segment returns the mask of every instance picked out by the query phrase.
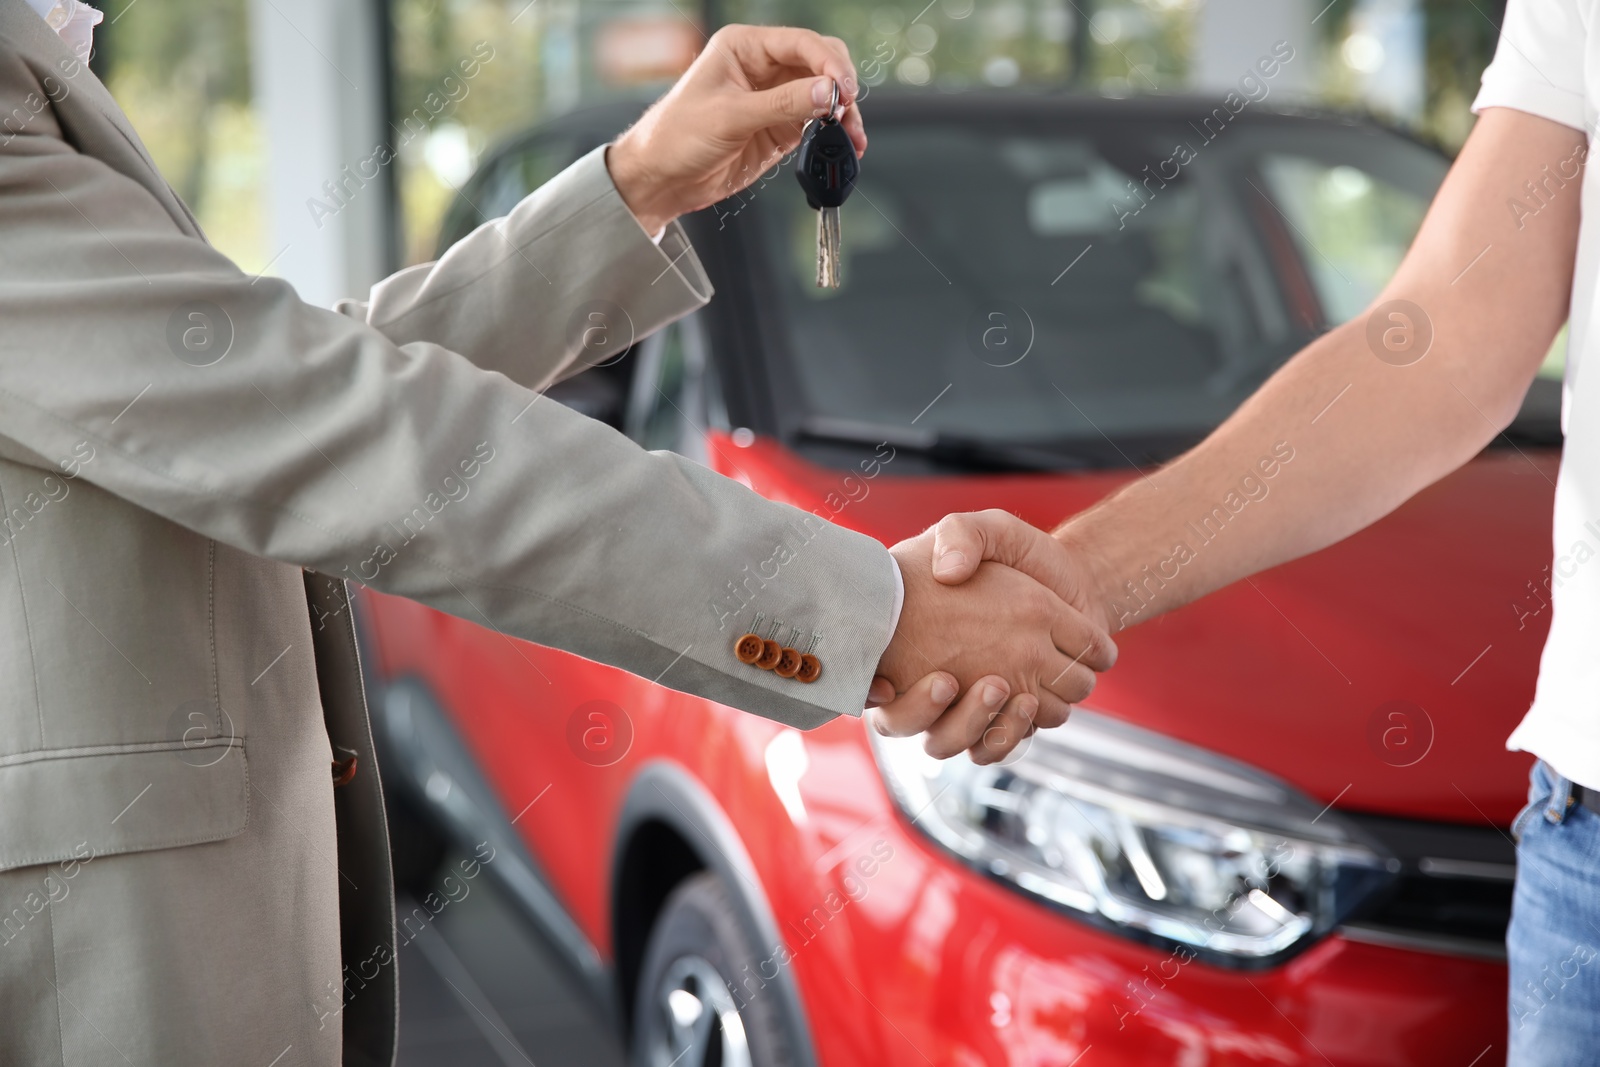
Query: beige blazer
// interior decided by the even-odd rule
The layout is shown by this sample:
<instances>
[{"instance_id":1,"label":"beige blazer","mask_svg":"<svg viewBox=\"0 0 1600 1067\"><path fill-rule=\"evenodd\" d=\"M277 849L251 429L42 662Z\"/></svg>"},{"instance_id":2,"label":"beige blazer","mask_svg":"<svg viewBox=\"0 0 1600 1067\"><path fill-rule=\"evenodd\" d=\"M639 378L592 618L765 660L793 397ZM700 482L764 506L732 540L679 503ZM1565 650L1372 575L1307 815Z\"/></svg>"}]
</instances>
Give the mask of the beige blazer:
<instances>
[{"instance_id":1,"label":"beige blazer","mask_svg":"<svg viewBox=\"0 0 1600 1067\"><path fill-rule=\"evenodd\" d=\"M586 308L622 307L640 337L705 303L712 289L679 227L654 246L620 201L597 151L433 262L401 272L336 312L304 305L284 281L246 276L209 245L108 94L22 0L0 0L0 679L0 1064L389 1064L395 1035L393 912L386 837L344 581L349 576L517 637L557 647L804 728L858 710L890 631L893 567L881 545L759 496L679 456L651 452L537 393L605 352L585 351ZM739 663L732 646L750 620L729 588L761 568L760 610L821 638L822 677L808 686ZM336 791L329 769L337 748L358 754L356 778Z\"/></svg>"}]
</instances>

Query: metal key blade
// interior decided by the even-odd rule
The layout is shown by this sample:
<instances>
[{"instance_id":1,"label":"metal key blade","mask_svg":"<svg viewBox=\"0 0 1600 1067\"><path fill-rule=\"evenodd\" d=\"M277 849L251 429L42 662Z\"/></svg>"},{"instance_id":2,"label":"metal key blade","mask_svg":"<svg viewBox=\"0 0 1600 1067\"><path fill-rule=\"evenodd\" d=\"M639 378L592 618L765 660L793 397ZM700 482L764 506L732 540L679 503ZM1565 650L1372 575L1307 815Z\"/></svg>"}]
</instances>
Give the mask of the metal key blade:
<instances>
[{"instance_id":1,"label":"metal key blade","mask_svg":"<svg viewBox=\"0 0 1600 1067\"><path fill-rule=\"evenodd\" d=\"M841 227L838 207L823 207L818 211L817 234L817 272L816 285L820 288L837 289L840 285Z\"/></svg>"}]
</instances>

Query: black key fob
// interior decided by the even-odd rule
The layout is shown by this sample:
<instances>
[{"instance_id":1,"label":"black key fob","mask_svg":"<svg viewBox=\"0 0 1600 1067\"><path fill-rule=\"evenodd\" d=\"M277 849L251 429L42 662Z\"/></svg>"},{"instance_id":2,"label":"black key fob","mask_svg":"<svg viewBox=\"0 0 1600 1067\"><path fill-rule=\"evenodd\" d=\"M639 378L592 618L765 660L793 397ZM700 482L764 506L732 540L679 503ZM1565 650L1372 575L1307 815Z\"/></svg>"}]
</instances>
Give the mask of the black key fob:
<instances>
[{"instance_id":1,"label":"black key fob","mask_svg":"<svg viewBox=\"0 0 1600 1067\"><path fill-rule=\"evenodd\" d=\"M817 118L808 123L802 135L796 160L795 174L806 195L809 206L814 209L840 207L849 195L859 172L859 161L851 138L838 121L828 118Z\"/></svg>"}]
</instances>

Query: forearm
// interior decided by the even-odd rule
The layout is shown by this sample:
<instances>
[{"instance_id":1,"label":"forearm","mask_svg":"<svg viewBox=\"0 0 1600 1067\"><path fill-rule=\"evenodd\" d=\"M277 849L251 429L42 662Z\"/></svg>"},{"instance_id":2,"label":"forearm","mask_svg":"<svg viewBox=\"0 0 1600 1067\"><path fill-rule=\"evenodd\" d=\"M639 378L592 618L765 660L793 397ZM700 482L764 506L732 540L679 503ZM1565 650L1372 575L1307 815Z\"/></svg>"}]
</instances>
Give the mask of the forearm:
<instances>
[{"instance_id":1,"label":"forearm","mask_svg":"<svg viewBox=\"0 0 1600 1067\"><path fill-rule=\"evenodd\" d=\"M1490 111L1444 185L1405 264L1368 312L1324 336L1297 355L1198 448L1059 527L1057 537L1088 561L1093 578L1085 598L1112 631L1144 621L1254 572L1317 550L1363 528L1473 456L1509 422L1566 312L1577 229L1578 181L1569 179L1532 222L1507 209L1547 162L1553 169L1582 146L1582 133L1516 112ZM1394 300L1408 300L1418 311L1402 309L1419 339L1432 329L1425 355L1384 350L1382 332L1405 324L1387 318Z\"/></svg>"},{"instance_id":2,"label":"forearm","mask_svg":"<svg viewBox=\"0 0 1600 1067\"><path fill-rule=\"evenodd\" d=\"M1201 446L1059 527L1055 536L1093 561L1092 607L1112 632L1142 622L1248 575L1332 544L1387 514L1415 492L1466 461L1503 426L1503 402L1478 411L1451 388L1394 388L1367 365L1379 365L1366 349L1360 319L1325 336L1300 354Z\"/></svg>"},{"instance_id":3,"label":"forearm","mask_svg":"<svg viewBox=\"0 0 1600 1067\"><path fill-rule=\"evenodd\" d=\"M336 309L381 331L397 345L426 341L462 354L479 367L500 372L525 387L542 390L555 381L605 361L648 334L704 304L712 295L711 285L680 227L672 226L657 245L628 211L608 173L603 149L595 149L521 201L507 216L486 222L448 249L437 261L407 268L374 286L367 302L344 301Z\"/></svg>"}]
</instances>

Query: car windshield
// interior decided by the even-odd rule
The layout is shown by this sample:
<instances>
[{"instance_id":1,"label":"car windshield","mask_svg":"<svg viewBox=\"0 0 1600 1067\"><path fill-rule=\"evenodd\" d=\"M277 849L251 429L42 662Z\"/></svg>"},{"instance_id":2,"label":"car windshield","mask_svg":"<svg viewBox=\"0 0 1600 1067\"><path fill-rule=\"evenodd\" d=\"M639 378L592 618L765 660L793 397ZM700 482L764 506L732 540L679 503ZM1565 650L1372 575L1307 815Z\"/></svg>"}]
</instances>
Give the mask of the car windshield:
<instances>
[{"instance_id":1,"label":"car windshield","mask_svg":"<svg viewBox=\"0 0 1600 1067\"><path fill-rule=\"evenodd\" d=\"M880 121L875 117L859 184L842 211L842 286L826 291L815 287L815 215L798 195L752 196L773 281L766 313L787 349L800 396L799 434L823 440L901 430L936 439L1058 456L1063 464L1117 465L1165 459L1213 429L1291 354L1316 334L1361 312L1395 271L1447 167L1445 158L1371 124L1281 119L1216 128L1212 124L1142 119L1060 126Z\"/></svg>"}]
</instances>

